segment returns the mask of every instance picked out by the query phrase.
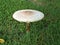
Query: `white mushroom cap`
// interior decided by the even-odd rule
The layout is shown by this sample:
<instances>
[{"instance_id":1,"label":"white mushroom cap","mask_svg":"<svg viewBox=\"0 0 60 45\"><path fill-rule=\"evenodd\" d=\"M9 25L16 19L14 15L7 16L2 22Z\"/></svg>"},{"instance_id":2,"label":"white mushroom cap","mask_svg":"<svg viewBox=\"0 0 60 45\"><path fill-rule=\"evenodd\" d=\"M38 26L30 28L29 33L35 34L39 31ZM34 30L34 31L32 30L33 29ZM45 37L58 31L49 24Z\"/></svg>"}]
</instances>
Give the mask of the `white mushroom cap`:
<instances>
[{"instance_id":1,"label":"white mushroom cap","mask_svg":"<svg viewBox=\"0 0 60 45\"><path fill-rule=\"evenodd\" d=\"M33 22L41 20L44 16L45 15L41 12L36 10L26 9L24 10L19 10L14 13L13 16L14 19L20 22Z\"/></svg>"}]
</instances>

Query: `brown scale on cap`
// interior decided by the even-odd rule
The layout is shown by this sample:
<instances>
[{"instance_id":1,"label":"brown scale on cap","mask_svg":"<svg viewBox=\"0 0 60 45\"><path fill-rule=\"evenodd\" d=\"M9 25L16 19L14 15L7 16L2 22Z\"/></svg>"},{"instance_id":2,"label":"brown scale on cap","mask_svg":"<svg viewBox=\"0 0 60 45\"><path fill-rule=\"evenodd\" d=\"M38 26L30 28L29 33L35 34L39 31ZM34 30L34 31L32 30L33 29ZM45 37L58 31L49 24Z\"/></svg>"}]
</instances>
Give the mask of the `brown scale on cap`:
<instances>
[{"instance_id":1,"label":"brown scale on cap","mask_svg":"<svg viewBox=\"0 0 60 45\"><path fill-rule=\"evenodd\" d=\"M33 15L33 12L31 11L25 11L21 12L21 14L29 16L29 15Z\"/></svg>"}]
</instances>

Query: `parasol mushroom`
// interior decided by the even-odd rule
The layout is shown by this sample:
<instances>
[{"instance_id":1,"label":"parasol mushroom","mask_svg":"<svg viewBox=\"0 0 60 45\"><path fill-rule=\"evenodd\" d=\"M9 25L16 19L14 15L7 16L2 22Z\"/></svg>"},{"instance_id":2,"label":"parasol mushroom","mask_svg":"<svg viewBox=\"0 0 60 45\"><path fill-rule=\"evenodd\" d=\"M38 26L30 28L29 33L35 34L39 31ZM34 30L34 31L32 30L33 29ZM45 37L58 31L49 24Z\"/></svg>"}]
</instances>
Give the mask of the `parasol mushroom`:
<instances>
[{"instance_id":1,"label":"parasol mushroom","mask_svg":"<svg viewBox=\"0 0 60 45\"><path fill-rule=\"evenodd\" d=\"M14 13L13 16L14 19L20 22L26 22L26 29L28 33L30 29L30 28L29 24L30 26L30 22L33 22L41 20L44 16L45 15L41 12L36 10L26 9L24 10L19 10Z\"/></svg>"}]
</instances>

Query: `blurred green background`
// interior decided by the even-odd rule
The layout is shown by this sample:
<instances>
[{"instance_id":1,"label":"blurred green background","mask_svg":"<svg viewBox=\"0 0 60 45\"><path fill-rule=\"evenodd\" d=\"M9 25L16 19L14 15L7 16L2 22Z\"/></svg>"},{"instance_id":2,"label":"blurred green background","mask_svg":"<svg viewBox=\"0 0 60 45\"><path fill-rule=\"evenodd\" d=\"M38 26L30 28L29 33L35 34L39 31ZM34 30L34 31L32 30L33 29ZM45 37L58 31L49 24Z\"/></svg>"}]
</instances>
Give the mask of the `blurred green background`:
<instances>
[{"instance_id":1,"label":"blurred green background","mask_svg":"<svg viewBox=\"0 0 60 45\"><path fill-rule=\"evenodd\" d=\"M3 38L5 41L5 43L1 44L0 45L60 45L60 0L0 0L0 38ZM45 15L44 19L40 20L42 21L35 22L30 24L31 28L30 26L30 32L29 33L31 34L26 34L26 24L22 22L19 22L13 19L12 16L14 12L18 10L22 10L23 9L31 9L38 10L44 13Z\"/></svg>"}]
</instances>

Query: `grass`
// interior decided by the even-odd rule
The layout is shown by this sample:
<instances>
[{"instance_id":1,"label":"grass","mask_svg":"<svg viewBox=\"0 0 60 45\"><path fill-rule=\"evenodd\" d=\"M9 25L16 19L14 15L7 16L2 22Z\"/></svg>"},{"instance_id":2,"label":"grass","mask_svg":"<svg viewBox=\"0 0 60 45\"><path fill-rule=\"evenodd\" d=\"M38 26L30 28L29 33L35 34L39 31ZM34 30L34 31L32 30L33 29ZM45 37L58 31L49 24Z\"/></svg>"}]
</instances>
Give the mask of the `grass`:
<instances>
[{"instance_id":1,"label":"grass","mask_svg":"<svg viewBox=\"0 0 60 45\"><path fill-rule=\"evenodd\" d=\"M5 39L5 43L1 44L0 45L60 45L60 5L59 7L60 3L60 0L35 0L37 1L31 0L3 0L5 1L1 0L0 1L0 38L1 38ZM26 24L22 22L19 22L13 19L12 16L15 11L23 9L33 9L37 10L42 11L45 15L44 19L40 21L32 23L31 23L30 27L31 26L30 30L30 34L27 34L26 36L26 28L25 30L26 26L25 27Z\"/></svg>"}]
</instances>

